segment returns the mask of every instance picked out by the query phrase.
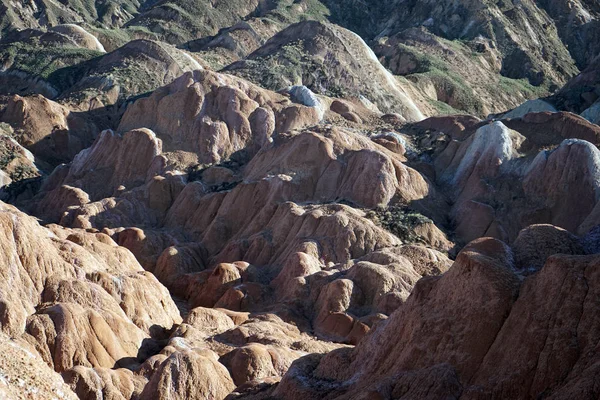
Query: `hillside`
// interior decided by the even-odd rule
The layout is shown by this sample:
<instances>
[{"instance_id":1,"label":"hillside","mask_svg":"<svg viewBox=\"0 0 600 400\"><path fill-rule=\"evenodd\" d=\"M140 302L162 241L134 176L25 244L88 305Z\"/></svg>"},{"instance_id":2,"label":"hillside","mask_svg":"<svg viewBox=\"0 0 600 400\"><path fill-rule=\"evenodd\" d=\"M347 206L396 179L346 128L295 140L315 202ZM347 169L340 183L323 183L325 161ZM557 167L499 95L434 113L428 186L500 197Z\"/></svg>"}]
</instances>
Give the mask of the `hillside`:
<instances>
[{"instance_id":1,"label":"hillside","mask_svg":"<svg viewBox=\"0 0 600 400\"><path fill-rule=\"evenodd\" d=\"M222 400L597 399L600 328L600 51L597 43L600 5L593 1L551 1L277 0L45 1L17 2L0 0L0 389L1 399Z\"/></svg>"}]
</instances>

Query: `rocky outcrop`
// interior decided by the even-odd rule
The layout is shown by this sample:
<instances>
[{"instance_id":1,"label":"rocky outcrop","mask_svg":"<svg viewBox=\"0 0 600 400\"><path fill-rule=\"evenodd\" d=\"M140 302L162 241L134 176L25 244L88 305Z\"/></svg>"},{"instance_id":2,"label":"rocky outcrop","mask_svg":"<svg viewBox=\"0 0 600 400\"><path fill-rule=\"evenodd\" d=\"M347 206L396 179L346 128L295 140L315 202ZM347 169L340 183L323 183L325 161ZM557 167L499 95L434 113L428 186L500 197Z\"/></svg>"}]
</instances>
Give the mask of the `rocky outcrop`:
<instances>
[{"instance_id":1,"label":"rocky outcrop","mask_svg":"<svg viewBox=\"0 0 600 400\"><path fill-rule=\"evenodd\" d=\"M84 190L92 200L96 200L111 196L114 192L122 186L126 188L134 188L145 182L148 175L152 175L152 165L162 151L161 142L152 131L145 129L128 131L122 137L111 131L103 131L98 137L93 146L79 153L72 162L62 184L76 186Z\"/></svg>"},{"instance_id":2,"label":"rocky outcrop","mask_svg":"<svg viewBox=\"0 0 600 400\"><path fill-rule=\"evenodd\" d=\"M525 193L533 197L539 196L542 200L550 222L573 232L585 233L594 226L596 221L584 222L594 209L598 201L598 178L600 174L600 151L590 143L582 140L569 139L562 142L558 148L551 152L541 152L533 162L523 182Z\"/></svg>"},{"instance_id":3,"label":"rocky outcrop","mask_svg":"<svg viewBox=\"0 0 600 400\"><path fill-rule=\"evenodd\" d=\"M14 133L13 135L17 142L28 149L41 161L52 167L64 162L70 161L79 152L92 144L98 131L94 123L79 115L70 111L63 106L40 95L27 97L16 95L3 99L0 109L0 121L10 125Z\"/></svg>"},{"instance_id":4,"label":"rocky outcrop","mask_svg":"<svg viewBox=\"0 0 600 400\"><path fill-rule=\"evenodd\" d=\"M272 395L290 398L380 398L389 392L397 396L476 398L501 398L505 397L534 398L542 392L556 399L578 395L594 396L598 394L591 377L594 372L593 339L582 341L576 339L582 326L594 326L595 314L587 312L595 305L589 294L597 290L596 256L554 256L549 258L540 272L521 283L510 264L510 251L499 243L488 239L470 245L461 252L451 270L441 277L421 280L406 304L382 324L353 350L345 349L334 351L325 356L309 356L295 362ZM514 353L507 354L506 348L519 349ZM572 294L565 298L564 290ZM425 379L429 385L419 385Z\"/></svg>"},{"instance_id":5,"label":"rocky outcrop","mask_svg":"<svg viewBox=\"0 0 600 400\"><path fill-rule=\"evenodd\" d=\"M581 239L565 230L549 224L543 225L532 225L522 230L512 246L514 255L515 266L526 274L534 272L542 268L547 258L555 254L578 255L582 255L586 253Z\"/></svg>"},{"instance_id":6,"label":"rocky outcrop","mask_svg":"<svg viewBox=\"0 0 600 400\"><path fill-rule=\"evenodd\" d=\"M510 242L516 238L520 230L531 224L549 223L562 227L574 233L583 235L597 223L595 210L595 181L598 175L594 165L597 150L592 143L597 143L599 131L596 126L575 115L568 113L545 113L529 113L523 117L493 122L462 124L453 119L433 119L417 125L426 131L414 134L427 145L433 140L437 141L433 163L435 180L450 197L452 204L450 216L455 223L457 238L465 243L483 236L490 236ZM569 156L572 149L585 149L576 157ZM549 158L553 167L546 167ZM571 204L579 204L575 209Z\"/></svg>"},{"instance_id":7,"label":"rocky outcrop","mask_svg":"<svg viewBox=\"0 0 600 400\"><path fill-rule=\"evenodd\" d=\"M94 398L101 397L121 399L133 398L139 396L146 380L143 376L135 375L131 370L123 368L114 369L104 368L89 368L78 366L70 370L62 373L62 377L75 393L78 398Z\"/></svg>"},{"instance_id":8,"label":"rocky outcrop","mask_svg":"<svg viewBox=\"0 0 600 400\"><path fill-rule=\"evenodd\" d=\"M129 189L137 188L147 182L144 199L150 201L148 197L155 192L150 188L156 180L152 179L161 171L164 159L160 157L162 143L151 130L141 129L128 132L124 135L120 136L109 130L102 132L91 147L78 154L70 165L56 169L30 207L36 214L50 222L59 222L70 206L84 206L93 201L105 199ZM98 214L97 204L93 203L89 207L96 207L97 212L87 207L86 214ZM77 216L67 216L71 220L76 220ZM154 208L156 201L147 208ZM88 227L80 223L78 227ZM132 198L133 203L137 204L136 199ZM159 180L156 185L161 186Z\"/></svg>"},{"instance_id":9,"label":"rocky outcrop","mask_svg":"<svg viewBox=\"0 0 600 400\"><path fill-rule=\"evenodd\" d=\"M75 76L69 77L61 96L61 101L81 111L96 110L113 106L120 107L124 101L170 83L187 71L202 69L198 61L187 53L165 43L150 40L140 39L131 41L91 63L83 64ZM111 116L118 120L119 114Z\"/></svg>"},{"instance_id":10,"label":"rocky outcrop","mask_svg":"<svg viewBox=\"0 0 600 400\"><path fill-rule=\"evenodd\" d=\"M140 399L185 399L190 397L195 398L209 398L222 399L233 390L234 385L225 367L209 352L198 350L186 350L173 353L160 365L140 395Z\"/></svg>"},{"instance_id":11,"label":"rocky outcrop","mask_svg":"<svg viewBox=\"0 0 600 400\"><path fill-rule=\"evenodd\" d=\"M593 398L599 395L596 370L600 206L598 202L600 128L596 124L596 68L589 58L594 47L595 6L574 1L466 2L279 0L274 1L97 3L74 0L8 6L0 0L0 91L11 94L0 99L0 198L15 205L0 203L0 398L205 399L476 399ZM542 99L577 72L565 45L570 34L569 49L585 71L554 95Z\"/></svg>"},{"instance_id":12,"label":"rocky outcrop","mask_svg":"<svg viewBox=\"0 0 600 400\"><path fill-rule=\"evenodd\" d=\"M45 362L59 372L78 366L111 368L120 363L128 364L128 358L144 357L144 342L163 337L166 331L181 320L177 309L166 291L151 274L145 274L131 253L115 244L107 235L55 228L51 230L40 226L35 220L10 206L2 204L3 250L2 265L11 267L2 269L4 285L0 289L2 308L2 331L14 338L21 338L35 348Z\"/></svg>"},{"instance_id":13,"label":"rocky outcrop","mask_svg":"<svg viewBox=\"0 0 600 400\"><path fill-rule=\"evenodd\" d=\"M78 398L64 382L59 374L55 372L36 355L34 350L24 342L16 342L3 334L0 334L0 348L2 352L0 359L0 373L2 377L0 381L0 397L9 400L16 400L26 398L42 399L47 398L56 398L74 400Z\"/></svg>"},{"instance_id":14,"label":"rocky outcrop","mask_svg":"<svg viewBox=\"0 0 600 400\"><path fill-rule=\"evenodd\" d=\"M502 115L502 119L506 119L521 118L531 113L535 113L546 112L553 113L557 112L556 108L551 104L545 101L540 99L534 100L529 100L508 112Z\"/></svg>"},{"instance_id":15,"label":"rocky outcrop","mask_svg":"<svg viewBox=\"0 0 600 400\"><path fill-rule=\"evenodd\" d=\"M362 207L370 208L388 205L393 198L400 198L403 203L421 199L428 195L430 188L426 180L413 170L403 165L399 156L376 144L367 138L343 130L333 129L304 131L298 135L280 136L271 144L263 147L245 169L245 182L257 181L267 176L278 176L284 174L290 176L296 195L286 196L290 200L301 202L311 199L318 202L329 202L335 199L343 199ZM309 154L303 153L301 149L315 149Z\"/></svg>"},{"instance_id":16,"label":"rocky outcrop","mask_svg":"<svg viewBox=\"0 0 600 400\"><path fill-rule=\"evenodd\" d=\"M582 72L570 80L550 99L559 109L572 112L579 114L584 112L594 105L600 96L599 91L600 75L600 57L594 57Z\"/></svg>"},{"instance_id":17,"label":"rocky outcrop","mask_svg":"<svg viewBox=\"0 0 600 400\"><path fill-rule=\"evenodd\" d=\"M5 130L0 125L0 169L2 176L0 186L6 186L13 182L17 182L24 179L35 178L41 174L35 163L35 158L32 153L19 144L13 137L14 133L10 127Z\"/></svg>"},{"instance_id":18,"label":"rocky outcrop","mask_svg":"<svg viewBox=\"0 0 600 400\"><path fill-rule=\"evenodd\" d=\"M596 145L600 144L600 127L588 122L583 118L568 112L543 112L539 113L536 112L527 114L522 117L508 120L504 119L501 122L511 129L516 130L524 136L525 140L521 145L519 150L525 152L538 151L547 147L554 147L561 143L564 139L581 139Z\"/></svg>"},{"instance_id":19,"label":"rocky outcrop","mask_svg":"<svg viewBox=\"0 0 600 400\"><path fill-rule=\"evenodd\" d=\"M181 150L190 151L198 154L198 161L203 164L213 163L228 158L236 153L243 153L239 156L246 160L257 152L270 138L276 132L283 132L316 124L320 121L319 113L315 108L292 103L281 95L261 89L243 80L229 76L206 71L197 71L184 75L171 84L153 93L150 97L139 100L127 110L118 129L124 131L140 127L150 128L162 139L168 151Z\"/></svg>"},{"instance_id":20,"label":"rocky outcrop","mask_svg":"<svg viewBox=\"0 0 600 400\"><path fill-rule=\"evenodd\" d=\"M76 44L77 46L88 49L102 52L106 52L103 45L99 41L97 38L78 25L70 24L66 24L64 25L59 25L55 26L50 29L51 32L56 32L66 36Z\"/></svg>"}]
</instances>

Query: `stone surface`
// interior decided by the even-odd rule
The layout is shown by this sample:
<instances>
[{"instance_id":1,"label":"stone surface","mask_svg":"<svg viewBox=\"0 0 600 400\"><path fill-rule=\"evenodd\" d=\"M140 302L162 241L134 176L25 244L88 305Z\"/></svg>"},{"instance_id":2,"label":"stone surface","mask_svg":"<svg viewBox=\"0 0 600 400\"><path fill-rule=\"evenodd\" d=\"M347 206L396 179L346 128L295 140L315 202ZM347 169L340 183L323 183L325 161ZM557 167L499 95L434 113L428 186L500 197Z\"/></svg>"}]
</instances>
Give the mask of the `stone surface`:
<instances>
[{"instance_id":1,"label":"stone surface","mask_svg":"<svg viewBox=\"0 0 600 400\"><path fill-rule=\"evenodd\" d=\"M598 309L600 133L594 114L600 97L597 23L600 8L588 1L466 0L461 2L290 0L140 2L123 0L100 4L84 0L16 4L0 0L0 398L16 399L293 399L576 399L598 398Z\"/></svg>"}]
</instances>

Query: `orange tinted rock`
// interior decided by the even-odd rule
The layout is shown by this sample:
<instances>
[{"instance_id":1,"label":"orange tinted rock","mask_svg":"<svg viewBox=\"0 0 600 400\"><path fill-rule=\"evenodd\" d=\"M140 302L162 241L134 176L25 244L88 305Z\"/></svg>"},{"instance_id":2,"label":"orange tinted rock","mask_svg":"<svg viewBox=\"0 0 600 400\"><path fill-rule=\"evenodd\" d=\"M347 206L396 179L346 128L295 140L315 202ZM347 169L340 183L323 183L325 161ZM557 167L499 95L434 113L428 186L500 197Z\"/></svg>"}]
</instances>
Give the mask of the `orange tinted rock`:
<instances>
[{"instance_id":1,"label":"orange tinted rock","mask_svg":"<svg viewBox=\"0 0 600 400\"><path fill-rule=\"evenodd\" d=\"M212 398L216 400L223 399L235 388L234 384L226 368L217 361L216 355L210 351L194 350L176 351L166 359L154 373L140 396L140 400L151 399L156 399L160 400L167 399Z\"/></svg>"},{"instance_id":2,"label":"orange tinted rock","mask_svg":"<svg viewBox=\"0 0 600 400\"><path fill-rule=\"evenodd\" d=\"M312 125L318 122L318 117L312 108L298 105L287 105L284 97L275 93L267 91L236 77L207 71L196 71L185 74L169 85L155 91L150 97L139 100L127 109L118 130L125 131L141 127L147 127L155 131L165 142L166 149L170 150L183 148L197 153L201 163L217 162L228 157L236 151L245 151L250 155L254 155L276 130L280 132Z\"/></svg>"},{"instance_id":3,"label":"orange tinted rock","mask_svg":"<svg viewBox=\"0 0 600 400\"><path fill-rule=\"evenodd\" d=\"M2 376L0 383L0 397L8 400L28 398L44 399L49 398L62 398L66 400L74 400L79 398L65 383L60 375L52 370L40 357L35 354L35 350L23 342L17 342L0 333L0 372Z\"/></svg>"},{"instance_id":4,"label":"orange tinted rock","mask_svg":"<svg viewBox=\"0 0 600 400\"><path fill-rule=\"evenodd\" d=\"M231 373L234 383L238 386L252 380L265 378L278 375L273 366L271 355L266 346L259 344L251 344L236 349L222 358L222 362L227 366Z\"/></svg>"},{"instance_id":5,"label":"orange tinted rock","mask_svg":"<svg viewBox=\"0 0 600 400\"><path fill-rule=\"evenodd\" d=\"M62 162L68 162L80 151L92 144L97 134L98 130L94 124L73 113L63 106L40 95L25 97L16 95L9 98L6 103L6 107L0 115L0 122L8 123L13 127L18 142L30 150L40 159L54 166Z\"/></svg>"}]
</instances>

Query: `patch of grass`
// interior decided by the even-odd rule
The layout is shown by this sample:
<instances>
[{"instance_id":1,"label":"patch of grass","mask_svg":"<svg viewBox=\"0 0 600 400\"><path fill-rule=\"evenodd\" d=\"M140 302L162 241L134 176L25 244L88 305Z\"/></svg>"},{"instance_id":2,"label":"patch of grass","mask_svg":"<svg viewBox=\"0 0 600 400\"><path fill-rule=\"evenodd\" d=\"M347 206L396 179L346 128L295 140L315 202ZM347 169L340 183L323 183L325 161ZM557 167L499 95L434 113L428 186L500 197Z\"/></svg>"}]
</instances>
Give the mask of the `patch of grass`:
<instances>
[{"instance_id":1,"label":"patch of grass","mask_svg":"<svg viewBox=\"0 0 600 400\"><path fill-rule=\"evenodd\" d=\"M322 21L327 19L331 14L329 9L324 4L319 1L313 0L309 0L305 3L307 3L307 7L305 13L300 18L309 19L320 20Z\"/></svg>"},{"instance_id":2,"label":"patch of grass","mask_svg":"<svg viewBox=\"0 0 600 400\"><path fill-rule=\"evenodd\" d=\"M465 111L474 114L481 114L483 110L483 104L473 90L468 84L463 77L448 69L442 70L433 67L430 71L420 74L430 80L436 89L439 99L453 108Z\"/></svg>"},{"instance_id":3,"label":"patch of grass","mask_svg":"<svg viewBox=\"0 0 600 400\"><path fill-rule=\"evenodd\" d=\"M326 21L331 14L329 8L325 6L322 2L315 0L289 1L281 1L274 10L270 11L267 16L287 24L309 20ZM301 13L297 12L298 7L302 7L305 11Z\"/></svg>"},{"instance_id":4,"label":"patch of grass","mask_svg":"<svg viewBox=\"0 0 600 400\"><path fill-rule=\"evenodd\" d=\"M458 110L454 108L446 103L439 101L433 99L427 98L427 101L436 109L437 115L451 115L460 114L462 110Z\"/></svg>"},{"instance_id":5,"label":"patch of grass","mask_svg":"<svg viewBox=\"0 0 600 400\"><path fill-rule=\"evenodd\" d=\"M396 47L396 54L406 54L413 60L416 65L414 69L410 73L412 74L425 73L434 69L446 71L448 68L445 61L438 57L432 54L425 53L414 48L403 44L398 44Z\"/></svg>"},{"instance_id":6,"label":"patch of grass","mask_svg":"<svg viewBox=\"0 0 600 400\"><path fill-rule=\"evenodd\" d=\"M205 51L197 52L205 63L207 64L210 69L214 71L218 71L224 68L232 62L229 57L225 57L217 52Z\"/></svg>"},{"instance_id":7,"label":"patch of grass","mask_svg":"<svg viewBox=\"0 0 600 400\"><path fill-rule=\"evenodd\" d=\"M13 173L10 174L11 179L15 182L38 177L39 175L36 170L27 165L21 164L16 166Z\"/></svg>"},{"instance_id":8,"label":"patch of grass","mask_svg":"<svg viewBox=\"0 0 600 400\"><path fill-rule=\"evenodd\" d=\"M461 53L470 56L474 58L481 56L481 53L474 50L472 46L473 46L471 41L462 39L449 40L441 37L437 39L453 51L457 53Z\"/></svg>"},{"instance_id":9,"label":"patch of grass","mask_svg":"<svg viewBox=\"0 0 600 400\"><path fill-rule=\"evenodd\" d=\"M531 85L527 79L514 79L502 76L500 76L499 81L499 87L501 91L505 92L510 94L516 92L522 93L525 97L532 98L542 97L548 95L549 91L546 86L535 86Z\"/></svg>"}]
</instances>

